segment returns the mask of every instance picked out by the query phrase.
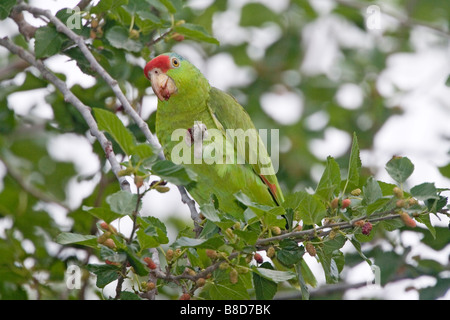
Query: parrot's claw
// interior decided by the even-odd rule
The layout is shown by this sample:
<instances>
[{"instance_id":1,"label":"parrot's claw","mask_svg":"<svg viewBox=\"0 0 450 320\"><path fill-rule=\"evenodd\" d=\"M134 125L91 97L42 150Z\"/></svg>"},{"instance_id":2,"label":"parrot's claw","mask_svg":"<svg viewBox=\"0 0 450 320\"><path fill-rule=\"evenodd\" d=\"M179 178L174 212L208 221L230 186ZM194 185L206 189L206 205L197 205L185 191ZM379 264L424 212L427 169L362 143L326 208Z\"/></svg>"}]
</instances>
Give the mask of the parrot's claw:
<instances>
[{"instance_id":1,"label":"parrot's claw","mask_svg":"<svg viewBox=\"0 0 450 320\"><path fill-rule=\"evenodd\" d=\"M205 124L196 121L193 127L192 128L188 128L186 132L185 141L186 143L189 147L196 142L198 143L202 143L208 136L207 128Z\"/></svg>"}]
</instances>

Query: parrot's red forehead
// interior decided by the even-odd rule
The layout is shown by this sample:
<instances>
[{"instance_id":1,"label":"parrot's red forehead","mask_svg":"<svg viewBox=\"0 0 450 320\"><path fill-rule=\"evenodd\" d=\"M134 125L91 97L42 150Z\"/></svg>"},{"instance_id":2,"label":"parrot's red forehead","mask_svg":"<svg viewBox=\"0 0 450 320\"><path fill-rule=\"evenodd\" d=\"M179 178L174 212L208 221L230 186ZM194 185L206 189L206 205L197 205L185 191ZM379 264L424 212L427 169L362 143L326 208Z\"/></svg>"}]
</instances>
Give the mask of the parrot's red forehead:
<instances>
[{"instance_id":1,"label":"parrot's red forehead","mask_svg":"<svg viewBox=\"0 0 450 320\"><path fill-rule=\"evenodd\" d=\"M166 73L170 68L170 57L166 55L161 55L156 57L147 63L144 69L145 76L148 77L148 72L155 68L159 68L162 72Z\"/></svg>"}]
</instances>

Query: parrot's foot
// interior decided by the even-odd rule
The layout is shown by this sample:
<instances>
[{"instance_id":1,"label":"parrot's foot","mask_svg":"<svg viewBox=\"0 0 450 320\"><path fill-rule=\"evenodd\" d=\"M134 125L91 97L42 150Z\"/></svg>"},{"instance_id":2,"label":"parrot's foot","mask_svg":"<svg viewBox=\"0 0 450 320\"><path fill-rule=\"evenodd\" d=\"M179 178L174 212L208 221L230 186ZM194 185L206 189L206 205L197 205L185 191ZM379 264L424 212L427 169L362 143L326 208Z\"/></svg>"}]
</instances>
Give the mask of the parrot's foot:
<instances>
[{"instance_id":1,"label":"parrot's foot","mask_svg":"<svg viewBox=\"0 0 450 320\"><path fill-rule=\"evenodd\" d=\"M206 125L200 122L195 121L193 128L187 128L185 139L186 144L190 147L192 144L196 143L196 142L201 144L208 136L207 129Z\"/></svg>"}]
</instances>

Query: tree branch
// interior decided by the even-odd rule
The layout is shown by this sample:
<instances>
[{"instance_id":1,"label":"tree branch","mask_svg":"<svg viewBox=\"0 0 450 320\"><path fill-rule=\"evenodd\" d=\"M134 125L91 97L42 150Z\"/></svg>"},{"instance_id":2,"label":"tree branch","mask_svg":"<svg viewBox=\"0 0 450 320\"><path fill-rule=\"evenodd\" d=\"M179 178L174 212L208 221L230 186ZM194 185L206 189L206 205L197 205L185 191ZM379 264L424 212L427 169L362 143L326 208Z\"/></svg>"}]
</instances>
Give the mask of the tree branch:
<instances>
[{"instance_id":1,"label":"tree branch","mask_svg":"<svg viewBox=\"0 0 450 320\"><path fill-rule=\"evenodd\" d=\"M6 37L1 39L0 40L0 45L6 48L11 52L17 55L39 70L44 78L55 86L63 94L65 101L70 103L80 112L90 129L90 133L97 139L102 147L109 162L112 170L120 184L120 187L124 190L130 191L130 187L128 182L125 178L120 176L121 167L114 154L111 142L106 137L99 129L95 120L91 113L91 109L80 101L69 89L64 82L60 79L47 68L42 61L38 60L29 52L13 43Z\"/></svg>"},{"instance_id":2,"label":"tree branch","mask_svg":"<svg viewBox=\"0 0 450 320\"><path fill-rule=\"evenodd\" d=\"M49 21L55 25L58 32L61 32L68 36L73 41L74 41L88 61L92 69L100 75L111 88L123 107L124 111L128 114L141 130L149 144L156 150L158 150L158 156L161 160L165 158L158 140L151 132L147 124L136 111L135 111L122 91L117 81L111 77L107 71L99 64L85 43L83 38L75 33L56 17L52 15L50 11L32 7L23 3L16 6L15 9L19 11L27 11L35 15L45 16ZM183 202L188 205L193 220L198 231L198 222L201 221L193 200L188 196L186 189L182 186L177 186L182 198Z\"/></svg>"}]
</instances>

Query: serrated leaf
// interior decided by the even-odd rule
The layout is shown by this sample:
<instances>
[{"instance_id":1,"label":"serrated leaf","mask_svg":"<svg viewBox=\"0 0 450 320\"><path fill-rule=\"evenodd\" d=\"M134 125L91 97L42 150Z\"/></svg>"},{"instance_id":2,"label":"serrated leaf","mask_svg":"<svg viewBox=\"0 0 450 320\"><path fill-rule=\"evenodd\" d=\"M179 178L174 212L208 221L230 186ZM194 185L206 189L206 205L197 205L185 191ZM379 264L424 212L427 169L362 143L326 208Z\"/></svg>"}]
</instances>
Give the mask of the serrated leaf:
<instances>
[{"instance_id":1,"label":"serrated leaf","mask_svg":"<svg viewBox=\"0 0 450 320\"><path fill-rule=\"evenodd\" d=\"M120 49L124 49L128 51L135 52L140 52L143 47L142 43L135 40L129 38L129 31L125 28L121 26L114 26L106 32L105 37L113 47Z\"/></svg>"},{"instance_id":2,"label":"serrated leaf","mask_svg":"<svg viewBox=\"0 0 450 320\"><path fill-rule=\"evenodd\" d=\"M64 245L71 244L76 244L88 246L93 248L97 248L98 243L97 242L97 237L93 235L85 235L67 232L62 232L57 236L55 241L60 244Z\"/></svg>"},{"instance_id":3,"label":"serrated leaf","mask_svg":"<svg viewBox=\"0 0 450 320\"><path fill-rule=\"evenodd\" d=\"M369 178L366 183L363 187L363 203L367 205L372 204L383 196L381 188L377 181L372 177L369 177Z\"/></svg>"},{"instance_id":4,"label":"serrated leaf","mask_svg":"<svg viewBox=\"0 0 450 320\"><path fill-rule=\"evenodd\" d=\"M216 222L220 221L220 218L216 209L213 203L207 203L200 206L200 210L201 212L209 221Z\"/></svg>"},{"instance_id":5,"label":"serrated leaf","mask_svg":"<svg viewBox=\"0 0 450 320\"><path fill-rule=\"evenodd\" d=\"M386 169L388 173L397 183L404 183L413 172L414 170L414 166L410 160L406 157L393 157L386 165Z\"/></svg>"},{"instance_id":6,"label":"serrated leaf","mask_svg":"<svg viewBox=\"0 0 450 320\"><path fill-rule=\"evenodd\" d=\"M208 34L208 33L202 26L196 25L189 23L184 23L184 24L174 27L174 31L188 37L193 39L210 43L218 45L220 44L218 40Z\"/></svg>"},{"instance_id":7,"label":"serrated leaf","mask_svg":"<svg viewBox=\"0 0 450 320\"><path fill-rule=\"evenodd\" d=\"M35 38L35 55L37 59L54 55L59 52L64 41L62 35L58 33L54 27L46 26L36 29Z\"/></svg>"},{"instance_id":8,"label":"serrated leaf","mask_svg":"<svg viewBox=\"0 0 450 320\"><path fill-rule=\"evenodd\" d=\"M117 213L122 215L131 214L136 210L137 200L138 202L138 196L129 192L121 190L111 195L106 198L106 202L110 205L111 210Z\"/></svg>"},{"instance_id":9,"label":"serrated leaf","mask_svg":"<svg viewBox=\"0 0 450 320\"><path fill-rule=\"evenodd\" d=\"M341 181L340 169L338 164L332 157L328 157L326 166L321 178L317 186L315 194L321 197L326 201L330 200L337 191L338 193Z\"/></svg>"},{"instance_id":10,"label":"serrated leaf","mask_svg":"<svg viewBox=\"0 0 450 320\"><path fill-rule=\"evenodd\" d=\"M309 194L305 192L303 192L304 195L297 208L297 210L299 213L299 218L306 224L310 225L317 224L326 216L327 212L326 208L322 202L314 195Z\"/></svg>"},{"instance_id":11,"label":"serrated leaf","mask_svg":"<svg viewBox=\"0 0 450 320\"><path fill-rule=\"evenodd\" d=\"M108 284L118 279L120 272L120 266L103 264L90 264L86 266L87 270L93 273L97 276L96 282L96 286L100 288L103 288Z\"/></svg>"},{"instance_id":12,"label":"serrated leaf","mask_svg":"<svg viewBox=\"0 0 450 320\"><path fill-rule=\"evenodd\" d=\"M285 240L280 241L279 246L280 244L280 250L278 250L276 256L279 261L285 266L290 267L298 263L302 259L304 252L304 248L299 246L297 242L293 240L287 239L283 239Z\"/></svg>"}]
</instances>

